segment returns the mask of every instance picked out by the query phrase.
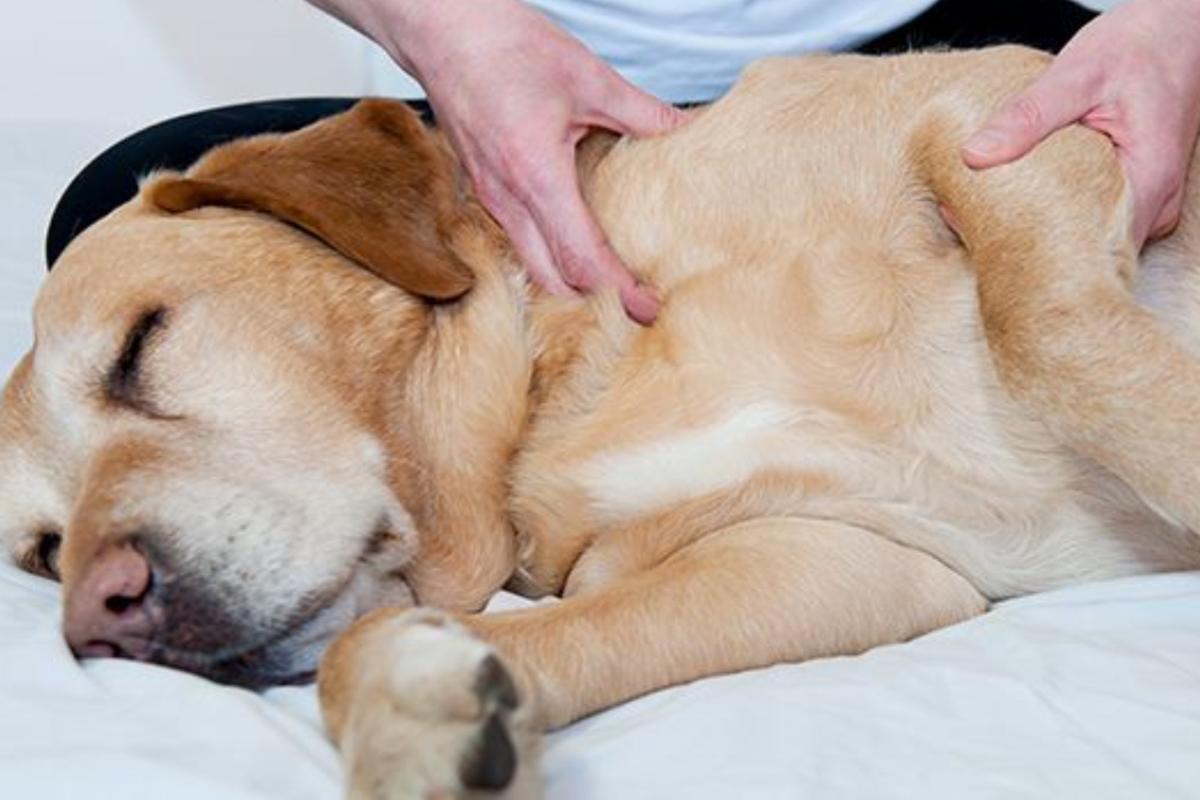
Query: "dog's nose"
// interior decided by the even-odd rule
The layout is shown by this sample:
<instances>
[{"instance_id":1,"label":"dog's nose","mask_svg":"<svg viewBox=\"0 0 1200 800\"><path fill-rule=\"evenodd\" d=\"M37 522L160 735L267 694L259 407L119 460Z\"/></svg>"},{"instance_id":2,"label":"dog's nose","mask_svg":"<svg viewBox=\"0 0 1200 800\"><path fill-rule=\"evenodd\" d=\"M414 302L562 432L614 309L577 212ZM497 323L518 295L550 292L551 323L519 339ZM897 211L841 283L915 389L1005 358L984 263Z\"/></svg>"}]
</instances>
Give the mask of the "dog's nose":
<instances>
[{"instance_id":1,"label":"dog's nose","mask_svg":"<svg viewBox=\"0 0 1200 800\"><path fill-rule=\"evenodd\" d=\"M79 657L144 657L155 628L155 615L151 596L154 574L149 560L132 542L126 542L106 547L90 560L79 578L69 590L64 609L64 634L73 652Z\"/></svg>"}]
</instances>

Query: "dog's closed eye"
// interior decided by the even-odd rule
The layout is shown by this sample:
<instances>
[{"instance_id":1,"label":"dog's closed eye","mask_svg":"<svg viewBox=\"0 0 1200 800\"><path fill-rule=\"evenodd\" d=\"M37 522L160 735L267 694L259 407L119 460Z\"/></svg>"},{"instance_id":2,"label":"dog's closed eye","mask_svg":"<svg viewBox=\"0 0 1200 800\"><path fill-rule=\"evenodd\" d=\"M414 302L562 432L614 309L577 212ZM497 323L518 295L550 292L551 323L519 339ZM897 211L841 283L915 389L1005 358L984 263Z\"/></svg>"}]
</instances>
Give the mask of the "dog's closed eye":
<instances>
[{"instance_id":1,"label":"dog's closed eye","mask_svg":"<svg viewBox=\"0 0 1200 800\"><path fill-rule=\"evenodd\" d=\"M125 407L151 417L160 418L164 417L152 404L146 394L141 370L144 355L152 338L166 323L167 311L165 307L158 306L149 309L142 313L127 333L120 352L105 374L103 382L103 392L106 400L116 405Z\"/></svg>"}]
</instances>

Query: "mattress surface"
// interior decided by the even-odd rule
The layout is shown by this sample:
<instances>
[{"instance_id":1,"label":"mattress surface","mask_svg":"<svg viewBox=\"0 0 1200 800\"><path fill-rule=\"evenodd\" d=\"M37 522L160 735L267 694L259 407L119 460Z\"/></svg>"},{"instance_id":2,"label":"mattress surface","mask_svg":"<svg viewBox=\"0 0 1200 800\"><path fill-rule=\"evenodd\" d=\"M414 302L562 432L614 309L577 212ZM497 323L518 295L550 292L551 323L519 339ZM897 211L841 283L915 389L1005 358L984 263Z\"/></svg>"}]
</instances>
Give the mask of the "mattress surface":
<instances>
[{"instance_id":1,"label":"mattress surface","mask_svg":"<svg viewBox=\"0 0 1200 800\"><path fill-rule=\"evenodd\" d=\"M903 645L881 648L861 656L782 666L700 681L647 696L550 735L544 765L549 797L563 800L705 798L1200 798L1200 574L1177 573L1082 586L1004 603L987 615ZM75 662L60 637L57 586L0 563L0 798L193 799L339 798L342 775L336 754L321 731L312 687L279 689L258 695L159 667L116 661ZM0 128L0 370L6 373L29 343L29 310L42 273L41 236L51 204L78 167L122 131L30 123Z\"/></svg>"}]
</instances>

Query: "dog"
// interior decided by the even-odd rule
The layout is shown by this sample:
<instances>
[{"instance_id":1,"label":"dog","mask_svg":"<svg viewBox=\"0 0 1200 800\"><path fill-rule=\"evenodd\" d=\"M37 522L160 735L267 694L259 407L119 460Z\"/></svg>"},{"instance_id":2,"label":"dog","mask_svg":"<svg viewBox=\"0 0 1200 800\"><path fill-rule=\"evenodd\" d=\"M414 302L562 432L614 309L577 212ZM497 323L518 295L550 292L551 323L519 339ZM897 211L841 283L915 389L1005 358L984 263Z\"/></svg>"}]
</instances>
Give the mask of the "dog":
<instances>
[{"instance_id":1,"label":"dog","mask_svg":"<svg viewBox=\"0 0 1200 800\"><path fill-rule=\"evenodd\" d=\"M65 636L77 654L153 660L247 687L310 680L317 666L324 719L345 757L351 797L536 796L540 732L659 688L711 675L897 643L983 613L994 600L1087 580L1200 566L1200 179L1194 166L1178 229L1139 254L1132 239L1130 191L1108 140L1080 126L1056 133L1019 163L975 173L959 157L964 138L1046 66L1049 56L1014 46L981 51L765 60L749 68L735 88L677 132L655 140L588 139L578 161L585 196L622 260L663 297L660 318L646 329L627 320L613 292L563 300L528 286L506 238L477 202L445 141L399 103L373 99L299 132L243 139L215 149L184 174L150 175L136 197L77 238L48 277L35 307L35 345L8 381L0 414L0 541L20 565L63 582ZM530 596L561 595L561 601L495 614L475 614L503 585Z\"/></svg>"}]
</instances>

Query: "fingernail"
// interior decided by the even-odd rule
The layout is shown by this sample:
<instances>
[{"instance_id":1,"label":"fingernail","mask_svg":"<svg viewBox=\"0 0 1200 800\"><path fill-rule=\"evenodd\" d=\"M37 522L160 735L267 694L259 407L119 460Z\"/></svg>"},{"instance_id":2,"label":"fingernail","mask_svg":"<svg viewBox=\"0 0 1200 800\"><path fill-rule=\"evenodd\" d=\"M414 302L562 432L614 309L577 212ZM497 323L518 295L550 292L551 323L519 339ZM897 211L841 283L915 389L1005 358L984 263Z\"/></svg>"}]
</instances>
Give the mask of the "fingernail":
<instances>
[{"instance_id":1,"label":"fingernail","mask_svg":"<svg viewBox=\"0 0 1200 800\"><path fill-rule=\"evenodd\" d=\"M657 292L651 287L644 285L638 285L622 292L622 302L629 316L640 324L647 325L653 322L657 316L660 304Z\"/></svg>"},{"instance_id":2,"label":"fingernail","mask_svg":"<svg viewBox=\"0 0 1200 800\"><path fill-rule=\"evenodd\" d=\"M980 156L989 157L998 153L1004 145L1004 138L999 132L989 129L985 129L972 136L963 147L964 151Z\"/></svg>"}]
</instances>

